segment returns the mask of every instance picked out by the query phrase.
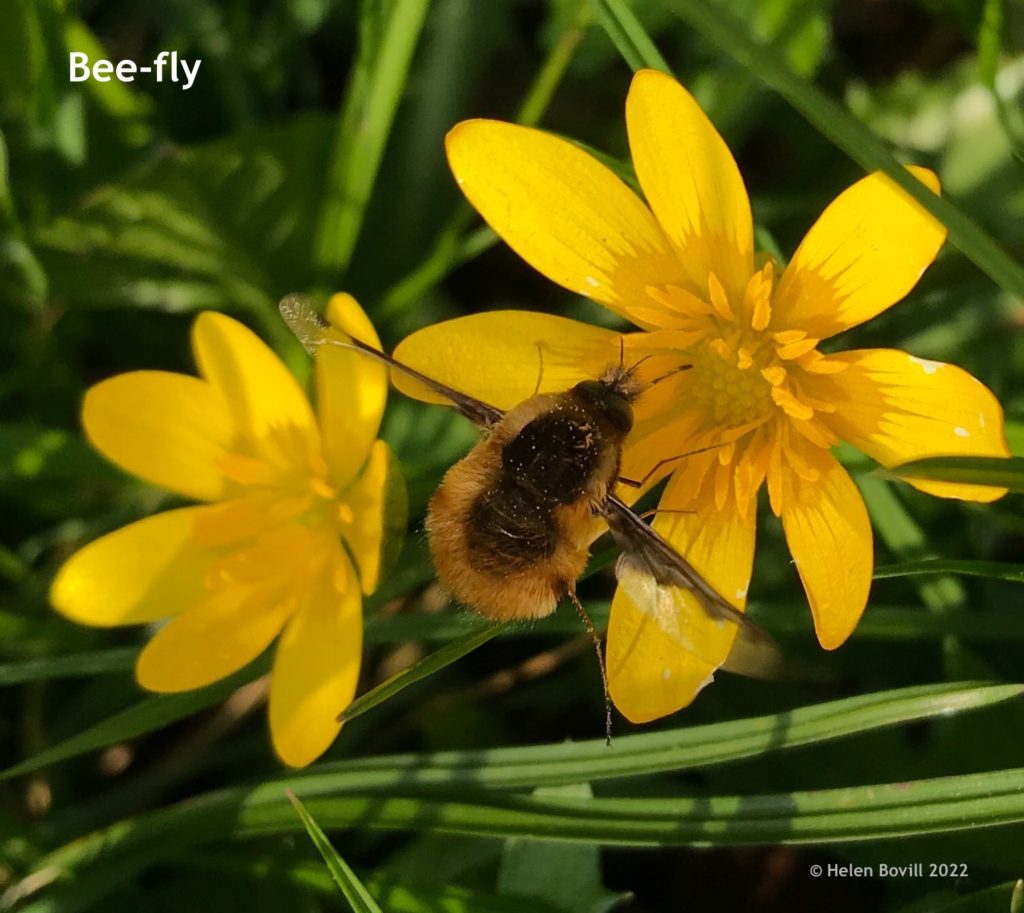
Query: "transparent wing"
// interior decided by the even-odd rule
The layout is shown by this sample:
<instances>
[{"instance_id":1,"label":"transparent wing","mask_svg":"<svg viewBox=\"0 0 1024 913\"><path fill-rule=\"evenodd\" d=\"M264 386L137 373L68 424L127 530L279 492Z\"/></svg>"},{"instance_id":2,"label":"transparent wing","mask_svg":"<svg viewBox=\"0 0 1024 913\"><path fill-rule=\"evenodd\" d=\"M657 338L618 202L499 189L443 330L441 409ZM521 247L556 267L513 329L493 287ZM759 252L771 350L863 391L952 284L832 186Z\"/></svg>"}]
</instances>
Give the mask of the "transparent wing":
<instances>
[{"instance_id":1,"label":"transparent wing","mask_svg":"<svg viewBox=\"0 0 1024 913\"><path fill-rule=\"evenodd\" d=\"M279 309L283 319L309 353L315 357L319 348L325 345L331 345L354 349L380 361L416 380L428 389L450 401L457 410L475 424L484 427L491 427L503 418L503 411L471 396L456 390L423 374L388 355L329 324L317 310L308 296L292 293L280 301Z\"/></svg>"},{"instance_id":2,"label":"transparent wing","mask_svg":"<svg viewBox=\"0 0 1024 913\"><path fill-rule=\"evenodd\" d=\"M606 503L605 516L614 537L623 551L616 568L620 584L638 610L649 616L651 623L687 653L718 668L758 678L775 678L781 673L782 657L771 636L721 596L671 544L619 499L613 496Z\"/></svg>"}]
</instances>

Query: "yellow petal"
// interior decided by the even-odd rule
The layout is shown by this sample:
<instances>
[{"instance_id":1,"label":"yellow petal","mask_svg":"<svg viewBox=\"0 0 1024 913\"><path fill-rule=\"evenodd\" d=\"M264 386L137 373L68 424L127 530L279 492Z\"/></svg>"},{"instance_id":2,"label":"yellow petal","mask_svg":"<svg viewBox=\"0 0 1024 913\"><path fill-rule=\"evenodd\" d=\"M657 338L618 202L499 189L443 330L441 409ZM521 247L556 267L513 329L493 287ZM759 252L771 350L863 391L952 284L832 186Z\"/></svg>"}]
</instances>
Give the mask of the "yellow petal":
<instances>
[{"instance_id":1,"label":"yellow petal","mask_svg":"<svg viewBox=\"0 0 1024 913\"><path fill-rule=\"evenodd\" d=\"M174 615L189 608L206 595L205 579L218 554L199 542L195 534L196 527L213 507L189 507L158 514L128 525L89 544L72 556L60 569L51 587L50 598L56 610L76 622L103 627L148 622Z\"/></svg>"},{"instance_id":2,"label":"yellow petal","mask_svg":"<svg viewBox=\"0 0 1024 913\"><path fill-rule=\"evenodd\" d=\"M211 386L198 378L168 372L139 371L119 375L94 385L85 395L82 414L83 425L90 442L108 458L138 477L184 496L204 500L214 500L223 496L226 482L218 461L234 438L234 424L222 398Z\"/></svg>"},{"instance_id":3,"label":"yellow petal","mask_svg":"<svg viewBox=\"0 0 1024 913\"><path fill-rule=\"evenodd\" d=\"M613 600L607 639L607 663L610 692L616 707L632 722L644 722L663 717L689 704L727 658L736 634L736 627L713 619L689 591L665 587L660 605L641 605L620 585ZM655 526L714 588L740 609L744 606L752 568L755 535L754 510L748 510L743 520L730 500L724 510L716 510L712 498L702 498L695 514L663 514L655 519ZM674 477L667 487L660 507L671 510L676 503L689 503L689 492L683 491Z\"/></svg>"},{"instance_id":4,"label":"yellow petal","mask_svg":"<svg viewBox=\"0 0 1024 913\"><path fill-rule=\"evenodd\" d=\"M226 315L204 311L194 322L192 338L193 349L201 373L223 397L239 431L255 442L264 442L273 435L295 435L307 446L319 446L312 410L306 397L297 381L269 347L247 327Z\"/></svg>"},{"instance_id":5,"label":"yellow petal","mask_svg":"<svg viewBox=\"0 0 1024 913\"><path fill-rule=\"evenodd\" d=\"M276 752L284 763L297 768L309 764L327 749L341 728L336 719L354 697L359 675L362 639L361 597L351 562L338 550L334 575L318 575L308 583L300 599L299 610L287 625L278 645L272 676L269 713L272 739Z\"/></svg>"},{"instance_id":6,"label":"yellow petal","mask_svg":"<svg viewBox=\"0 0 1024 913\"><path fill-rule=\"evenodd\" d=\"M654 389L641 395L634 407L635 421L623 453L620 477L643 483L646 489L654 486L659 480L673 473L692 470L694 462L703 458L691 452L700 450L707 435L694 433L702 423L696 410L679 410L678 405L692 387L692 382L684 373L667 380ZM639 489L621 486L617 493L629 502L639 496ZM663 388L670 388L674 395L665 402L652 402L646 399L665 392ZM695 497L699 490L699 483L693 490Z\"/></svg>"},{"instance_id":7,"label":"yellow petal","mask_svg":"<svg viewBox=\"0 0 1024 913\"><path fill-rule=\"evenodd\" d=\"M387 395L388 373L384 365L359 352L332 346L324 346L319 351L317 359L317 405L321 437L332 483L340 489L345 488L353 479L363 464L378 433ZM380 341L372 324L355 299L348 294L336 294L329 300L326 317L331 323L357 339L379 349Z\"/></svg>"},{"instance_id":8,"label":"yellow petal","mask_svg":"<svg viewBox=\"0 0 1024 913\"><path fill-rule=\"evenodd\" d=\"M640 70L633 78L626 104L626 117L631 153L641 187L665 234L669 237L688 278L689 287L707 300L709 275L712 271L722 284L734 308L740 305L753 269L753 231L749 201L739 170L726 144L692 96L675 79L654 70Z\"/></svg>"},{"instance_id":9,"label":"yellow petal","mask_svg":"<svg viewBox=\"0 0 1024 913\"><path fill-rule=\"evenodd\" d=\"M830 359L848 366L836 375L814 378L808 389L814 396L820 393L838 406L837 411L823 418L834 432L887 467L930 456L1008 456L1002 408L992 393L972 375L953 365L920 359L898 350L857 350L830 355ZM921 490L938 496L990 502L1004 494L1004 490L978 486L912 481Z\"/></svg>"},{"instance_id":10,"label":"yellow petal","mask_svg":"<svg viewBox=\"0 0 1024 913\"><path fill-rule=\"evenodd\" d=\"M431 325L410 335L395 350L395 358L432 378L502 409L508 409L537 392L564 391L581 380L596 378L604 368L619 361L621 334L565 318L536 312L514 311L495 311L476 314ZM430 402L446 402L444 398L428 393L423 386L395 372L395 385L408 395Z\"/></svg>"},{"instance_id":11,"label":"yellow petal","mask_svg":"<svg viewBox=\"0 0 1024 913\"><path fill-rule=\"evenodd\" d=\"M946 228L882 173L876 172L862 179L840 194L825 210L803 240L781 278L776 294L772 325L776 328L795 328L824 339L872 318L905 297L937 255L946 235ZM911 166L910 171L936 194L939 189L939 180L930 170Z\"/></svg>"},{"instance_id":12,"label":"yellow petal","mask_svg":"<svg viewBox=\"0 0 1024 913\"><path fill-rule=\"evenodd\" d=\"M604 304L625 317L629 303L651 304L646 288L679 285L683 272L654 216L632 190L595 158L568 142L541 131L497 121L473 120L458 124L446 137L447 160L465 196L501 238L533 267L565 288Z\"/></svg>"},{"instance_id":13,"label":"yellow petal","mask_svg":"<svg viewBox=\"0 0 1024 913\"><path fill-rule=\"evenodd\" d=\"M806 456L820 474L815 482L809 484L791 471L783 469L785 492L782 509L782 522L788 546L808 597L819 643L826 649L835 649L847 639L856 626L866 606L873 570L872 530L862 497L849 475L828 452L806 444Z\"/></svg>"},{"instance_id":14,"label":"yellow petal","mask_svg":"<svg viewBox=\"0 0 1024 913\"><path fill-rule=\"evenodd\" d=\"M364 594L370 594L378 587L382 570L386 573L404 543L408 514L407 493L398 460L385 442L378 440L374 443L365 468L357 481L342 497L344 503L339 519L339 526L359 570L360 583Z\"/></svg>"},{"instance_id":15,"label":"yellow petal","mask_svg":"<svg viewBox=\"0 0 1024 913\"><path fill-rule=\"evenodd\" d=\"M255 605L246 598L247 591L240 587L223 587L204 601L173 619L152 638L139 656L135 676L142 687L155 692L178 692L203 687L241 669L262 653L281 629L287 616L286 606L279 604L273 606Z\"/></svg>"}]
</instances>

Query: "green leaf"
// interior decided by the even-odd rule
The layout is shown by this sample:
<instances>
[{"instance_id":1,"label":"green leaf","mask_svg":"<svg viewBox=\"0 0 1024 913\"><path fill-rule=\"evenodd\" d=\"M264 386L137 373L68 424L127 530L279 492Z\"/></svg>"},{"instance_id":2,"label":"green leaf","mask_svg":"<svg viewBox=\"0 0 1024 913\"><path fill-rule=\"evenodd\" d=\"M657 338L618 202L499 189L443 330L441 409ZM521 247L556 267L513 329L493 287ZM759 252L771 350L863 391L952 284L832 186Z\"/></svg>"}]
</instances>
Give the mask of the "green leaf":
<instances>
[{"instance_id":1,"label":"green leaf","mask_svg":"<svg viewBox=\"0 0 1024 913\"><path fill-rule=\"evenodd\" d=\"M1004 12L1003 7L1003 0L985 0L978 32L978 72L980 81L992 91L996 91L995 81L998 70L1001 49Z\"/></svg>"},{"instance_id":2,"label":"green leaf","mask_svg":"<svg viewBox=\"0 0 1024 913\"><path fill-rule=\"evenodd\" d=\"M83 88L106 114L113 118L123 140L130 146L142 146L152 139L153 129L149 122L152 106L150 96L117 79L111 79L104 82L94 79L90 79L83 83ZM65 40L69 50L87 53L90 61L106 59L111 56L83 21L72 19L65 24Z\"/></svg>"},{"instance_id":3,"label":"green leaf","mask_svg":"<svg viewBox=\"0 0 1024 913\"><path fill-rule=\"evenodd\" d=\"M920 459L879 471L880 475L904 480L913 479L980 485L1008 489L1015 492L1024 492L1024 457L984 457L952 456Z\"/></svg>"},{"instance_id":4,"label":"green leaf","mask_svg":"<svg viewBox=\"0 0 1024 913\"><path fill-rule=\"evenodd\" d=\"M1024 299L1024 270L969 216L948 199L935 194L906 170L877 138L842 106L792 70L777 51L754 40L744 25L724 3L704 0L667 0L666 5L707 39L719 47L781 95L819 131L867 171L881 170L923 207L947 227L949 241L1006 291Z\"/></svg>"},{"instance_id":5,"label":"green leaf","mask_svg":"<svg viewBox=\"0 0 1024 913\"><path fill-rule=\"evenodd\" d=\"M280 320L275 305L281 289L303 287L313 281L310 253L313 221L322 197L320 179L327 162L330 139L330 122L322 116L304 116L278 127L163 154L130 177L96 190L73 209L38 230L32 239L40 260L50 277L52 294L71 306L107 308L114 306L145 307L174 312L208 309L245 312L260 322L261 332L285 352L300 349Z\"/></svg>"},{"instance_id":6,"label":"green leaf","mask_svg":"<svg viewBox=\"0 0 1024 913\"><path fill-rule=\"evenodd\" d=\"M1010 913L1024 913L1024 880L1018 880L1015 884L1013 888L1009 909Z\"/></svg>"},{"instance_id":7,"label":"green leaf","mask_svg":"<svg viewBox=\"0 0 1024 913\"><path fill-rule=\"evenodd\" d=\"M907 560L915 560L924 556L928 549L927 537L915 519L904 505L891 485L873 475L859 477L858 483L874 525L885 544L897 557ZM963 606L966 593L959 581L952 577L947 576L936 579L926 579L915 584L924 603L934 612L942 613Z\"/></svg>"},{"instance_id":8,"label":"green leaf","mask_svg":"<svg viewBox=\"0 0 1024 913\"><path fill-rule=\"evenodd\" d=\"M874 573L874 579L884 579L908 576L949 574L990 578L1012 582L1024 582L1024 565L993 561L971 560L957 560L930 558L876 567Z\"/></svg>"},{"instance_id":9,"label":"green leaf","mask_svg":"<svg viewBox=\"0 0 1024 913\"><path fill-rule=\"evenodd\" d=\"M382 507L384 528L382 533L381 552L378 581L388 580L396 568L402 553L408 531L409 509L408 493L405 478L400 461L391 448L385 444L386 451L385 494Z\"/></svg>"},{"instance_id":10,"label":"green leaf","mask_svg":"<svg viewBox=\"0 0 1024 913\"><path fill-rule=\"evenodd\" d=\"M105 485L119 485L121 477L116 469L101 457L80 437L61 430L30 423L0 423L0 492L12 502L22 505L25 513L57 517L62 520L75 510L86 512L92 509Z\"/></svg>"},{"instance_id":11,"label":"green leaf","mask_svg":"<svg viewBox=\"0 0 1024 913\"><path fill-rule=\"evenodd\" d=\"M337 127L314 242L314 259L321 276L330 284L335 283L346 268L352 255L391 127L407 78L409 67L429 6L428 0L394 0L386 5L379 0L362 0L363 27L360 52Z\"/></svg>"},{"instance_id":12,"label":"green leaf","mask_svg":"<svg viewBox=\"0 0 1024 913\"><path fill-rule=\"evenodd\" d=\"M75 735L44 750L0 773L0 782L80 755L99 750L162 728L224 700L237 688L254 678L267 664L258 660L250 667L226 679L201 689L175 694L160 694L146 698Z\"/></svg>"},{"instance_id":13,"label":"green leaf","mask_svg":"<svg viewBox=\"0 0 1024 913\"><path fill-rule=\"evenodd\" d=\"M96 865L95 879L103 888L107 863L123 878L171 854L227 836L295 830L294 814L282 799L286 788L303 797L341 796L310 807L318 820L330 826L442 831L497 836L540 836L608 843L729 843L854 839L1005 822L1024 815L1024 795L1019 791L1020 771L936 781L915 791L915 784L763 797L644 800L544 800L495 792L516 788L562 785L710 766L930 718L943 718L1021 696L1024 685L973 685L962 683L924 686L855 697L761 717L618 738L610 750L602 740L478 751L379 757L328 764L281 779L216 792L112 826L73 841L38 861L39 871L53 866L74 876L74 889L61 895L69 913L88 886L83 870ZM39 913L48 908L31 904L24 909ZM863 818L854 813L870 807L873 813Z\"/></svg>"},{"instance_id":14,"label":"green leaf","mask_svg":"<svg viewBox=\"0 0 1024 913\"><path fill-rule=\"evenodd\" d=\"M958 897L947 899L941 896L928 903L919 900L905 907L900 907L896 913L1006 913L1007 908L1012 913L1024 913L1021 909L1014 910L1013 903L1015 885L1011 882L993 886Z\"/></svg>"},{"instance_id":15,"label":"green leaf","mask_svg":"<svg viewBox=\"0 0 1024 913\"><path fill-rule=\"evenodd\" d=\"M378 317L385 319L401 312L421 299L425 293L459 265L489 249L497 243L498 237L488 226L471 229L476 215L467 202L461 202L437 236L435 243L418 265L389 288L380 301L377 310ZM518 112L517 122L529 126L537 124L546 112L590 24L590 0L582 0L575 15L567 21L528 90Z\"/></svg>"},{"instance_id":16,"label":"green leaf","mask_svg":"<svg viewBox=\"0 0 1024 913\"><path fill-rule=\"evenodd\" d=\"M333 847L322 830L295 794L289 790L287 796L311 839L327 866L332 877L354 913L384 913L374 899L352 870Z\"/></svg>"},{"instance_id":17,"label":"green leaf","mask_svg":"<svg viewBox=\"0 0 1024 913\"><path fill-rule=\"evenodd\" d=\"M445 668L501 633L505 627L493 624L480 624L477 628L447 644L393 676L354 700L339 717L340 722L347 722L384 702L411 685Z\"/></svg>"},{"instance_id":18,"label":"green leaf","mask_svg":"<svg viewBox=\"0 0 1024 913\"><path fill-rule=\"evenodd\" d=\"M458 798L413 798L401 796L341 796L309 799L309 807L318 819L331 827L361 826L385 830L425 830L499 837L520 836L536 838L574 840L624 846L723 846L874 841L1024 822L1024 793L1019 789L1024 769L1017 768L974 774L810 791L757 795L644 798L546 799L465 789ZM280 801L241 808L230 832L237 836L291 832L295 827L289 809Z\"/></svg>"},{"instance_id":19,"label":"green leaf","mask_svg":"<svg viewBox=\"0 0 1024 913\"><path fill-rule=\"evenodd\" d=\"M369 892L388 913L523 913L522 903L518 899L480 893L443 880L425 884L413 878L381 873L363 874L362 880ZM229 852L218 848L215 852L192 853L174 858L175 864L230 876L231 882L240 877L271 883L283 881L324 894L336 895L336 887L330 874L321 865L311 861L286 859L279 853L272 857L254 857L250 848ZM530 913L562 913L555 909L537 904ZM449 838L445 845L453 843Z\"/></svg>"},{"instance_id":20,"label":"green leaf","mask_svg":"<svg viewBox=\"0 0 1024 913\"><path fill-rule=\"evenodd\" d=\"M503 896L518 896L529 899L528 908L539 902L570 913L607 913L631 895L608 892L602 884L599 846L595 844L537 842L516 837L505 841L499 870L498 889ZM589 798L593 795L588 783L556 787L538 788L532 795L541 798L548 797Z\"/></svg>"},{"instance_id":21,"label":"green leaf","mask_svg":"<svg viewBox=\"0 0 1024 913\"><path fill-rule=\"evenodd\" d=\"M599 22L625 61L634 71L647 67L670 73L670 69L654 43L630 7L626 0L591 0Z\"/></svg>"},{"instance_id":22,"label":"green leaf","mask_svg":"<svg viewBox=\"0 0 1024 913\"><path fill-rule=\"evenodd\" d=\"M77 676L87 676L128 671L133 667L139 651L133 647L34 659L25 661L0 664L0 685L7 685Z\"/></svg>"}]
</instances>

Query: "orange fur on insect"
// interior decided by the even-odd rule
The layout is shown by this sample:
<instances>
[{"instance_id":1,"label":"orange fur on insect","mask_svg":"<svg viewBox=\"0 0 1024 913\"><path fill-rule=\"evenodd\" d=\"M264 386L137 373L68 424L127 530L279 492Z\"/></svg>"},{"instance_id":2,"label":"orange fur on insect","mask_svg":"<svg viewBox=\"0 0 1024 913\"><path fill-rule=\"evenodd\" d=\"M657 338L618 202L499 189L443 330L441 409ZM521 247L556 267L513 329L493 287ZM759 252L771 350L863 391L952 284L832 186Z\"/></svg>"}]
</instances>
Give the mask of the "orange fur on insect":
<instances>
[{"instance_id":1,"label":"orange fur on insect","mask_svg":"<svg viewBox=\"0 0 1024 913\"><path fill-rule=\"evenodd\" d=\"M548 505L545 522L553 524L553 548L540 559L519 561L515 555L495 556L495 561L481 560L480 530L473 527L472 510L479 496L501 484L503 450L532 420L566 404L568 393L535 395L511 410L468 455L449 470L428 506L427 529L439 579L459 600L486 617L501 621L538 618L551 614L560 598L572 591L587 562L590 542L601 528L597 513L618 473L621 450L620 435L611 428L596 429L596 433L611 446L601 447L597 465L581 494L569 503Z\"/></svg>"}]
</instances>

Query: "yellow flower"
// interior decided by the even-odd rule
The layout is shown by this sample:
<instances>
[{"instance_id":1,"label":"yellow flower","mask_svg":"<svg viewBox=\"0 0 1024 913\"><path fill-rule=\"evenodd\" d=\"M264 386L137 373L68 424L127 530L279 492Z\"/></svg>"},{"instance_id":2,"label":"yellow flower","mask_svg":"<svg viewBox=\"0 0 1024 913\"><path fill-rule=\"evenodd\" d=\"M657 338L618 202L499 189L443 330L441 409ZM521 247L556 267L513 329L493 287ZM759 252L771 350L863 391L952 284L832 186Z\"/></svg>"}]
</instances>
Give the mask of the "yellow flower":
<instances>
[{"instance_id":1,"label":"yellow flower","mask_svg":"<svg viewBox=\"0 0 1024 913\"><path fill-rule=\"evenodd\" d=\"M666 74L641 70L632 82L626 106L629 143L646 204L610 170L576 146L541 131L483 119L458 124L447 137L448 159L461 190L496 232L534 268L571 291L587 296L641 329L625 335L538 313L496 312L462 318L421 331L403 342L396 354L424 372L505 408L534 392L564 389L619 359L619 339L624 338L627 364L649 355L640 372L649 380L685 363L693 365L642 394L621 475L640 480L663 458L709 449L664 465L651 481L671 473L660 507L689 513L661 514L654 523L721 593L744 607L754 556L756 495L764 481L808 597L819 642L831 650L851 635L865 607L872 574L872 531L859 491L830 449L844 439L885 465L937 454L1006 454L1001 407L982 383L960 369L891 350L821 351L818 344L879 314L910 292L943 243L945 228L881 174L868 175L841 194L813 225L785 270L754 250L751 210L742 178L725 143L690 94ZM667 625L646 617L620 588L613 602L607 649L611 693L618 708L634 722L655 719L688 704L729 652L733 631L717 626L684 597L678 607L682 617ZM998 491L963 485L914 483L938 496L984 501L1000 496ZM924 168L911 171L936 192L939 180Z\"/></svg>"},{"instance_id":2,"label":"yellow flower","mask_svg":"<svg viewBox=\"0 0 1024 913\"><path fill-rule=\"evenodd\" d=\"M73 555L57 574L50 595L55 608L73 621L99 626L147 623L170 617L140 654L136 671L139 684L152 691L177 692L201 687L239 670L264 651L280 632L270 684L269 715L273 745L284 763L302 767L328 748L340 729L335 717L352 700L359 676L362 638L362 597L377 587L383 545L397 514L387 501L394 465L388 446L376 438L387 394L386 370L360 355L335 347L323 352L317 363L318 408L315 415L299 384L267 346L247 328L227 316L205 311L194 322L192 342L200 378L161 371L133 371L101 382L86 392L82 422L92 444L120 467L149 482L207 504L165 511L106 535ZM328 319L372 344L379 344L373 327L353 298L337 294L329 304Z\"/></svg>"}]
</instances>

